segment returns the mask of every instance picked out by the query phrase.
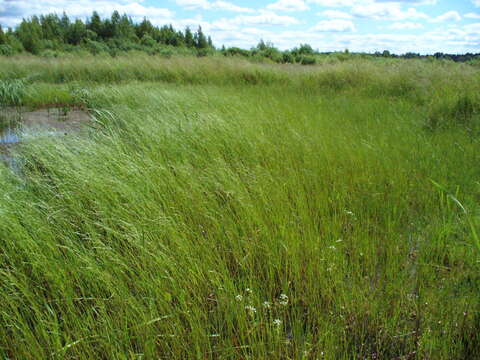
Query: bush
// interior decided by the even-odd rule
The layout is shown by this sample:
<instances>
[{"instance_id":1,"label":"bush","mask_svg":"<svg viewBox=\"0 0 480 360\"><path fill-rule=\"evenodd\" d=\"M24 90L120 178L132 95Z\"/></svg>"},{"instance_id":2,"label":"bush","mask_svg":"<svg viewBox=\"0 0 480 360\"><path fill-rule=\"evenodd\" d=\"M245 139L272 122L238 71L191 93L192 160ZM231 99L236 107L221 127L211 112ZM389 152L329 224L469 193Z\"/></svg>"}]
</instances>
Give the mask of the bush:
<instances>
[{"instance_id":1,"label":"bush","mask_svg":"<svg viewBox=\"0 0 480 360\"><path fill-rule=\"evenodd\" d=\"M103 53L107 53L109 52L109 48L103 43L88 39L85 43L84 47L88 50L91 54L96 55Z\"/></svg>"},{"instance_id":2,"label":"bush","mask_svg":"<svg viewBox=\"0 0 480 360\"><path fill-rule=\"evenodd\" d=\"M285 63L295 63L295 59L293 55L291 53L285 52L282 57L282 62Z\"/></svg>"},{"instance_id":3,"label":"bush","mask_svg":"<svg viewBox=\"0 0 480 360\"><path fill-rule=\"evenodd\" d=\"M308 44L302 44L298 47L300 48L295 48L291 51L295 54L304 55L313 55L314 53L314 51L312 47Z\"/></svg>"},{"instance_id":4,"label":"bush","mask_svg":"<svg viewBox=\"0 0 480 360\"><path fill-rule=\"evenodd\" d=\"M15 54L15 50L9 45L0 45L0 56L11 56Z\"/></svg>"},{"instance_id":5,"label":"bush","mask_svg":"<svg viewBox=\"0 0 480 360\"><path fill-rule=\"evenodd\" d=\"M46 58L54 58L58 57L58 52L48 49L50 50L45 50L39 54L41 55L39 56Z\"/></svg>"},{"instance_id":6,"label":"bush","mask_svg":"<svg viewBox=\"0 0 480 360\"><path fill-rule=\"evenodd\" d=\"M170 58L172 57L174 53L172 49L164 47L159 47L157 51L157 54L165 58Z\"/></svg>"},{"instance_id":7,"label":"bush","mask_svg":"<svg viewBox=\"0 0 480 360\"><path fill-rule=\"evenodd\" d=\"M310 56L303 56L301 59L300 63L303 65L312 65L316 64L316 59L314 57Z\"/></svg>"},{"instance_id":8,"label":"bush","mask_svg":"<svg viewBox=\"0 0 480 360\"><path fill-rule=\"evenodd\" d=\"M213 54L213 51L210 49L204 48L202 49L198 49L197 52L197 57L205 57Z\"/></svg>"},{"instance_id":9,"label":"bush","mask_svg":"<svg viewBox=\"0 0 480 360\"><path fill-rule=\"evenodd\" d=\"M155 46L157 43L152 37L147 34L146 34L142 37L141 42L141 43L143 46L150 47L150 48Z\"/></svg>"},{"instance_id":10,"label":"bush","mask_svg":"<svg viewBox=\"0 0 480 360\"><path fill-rule=\"evenodd\" d=\"M237 56L237 55L241 56L248 57L251 55L250 51L243 49L235 47L233 47L226 49L223 53L224 56Z\"/></svg>"}]
</instances>

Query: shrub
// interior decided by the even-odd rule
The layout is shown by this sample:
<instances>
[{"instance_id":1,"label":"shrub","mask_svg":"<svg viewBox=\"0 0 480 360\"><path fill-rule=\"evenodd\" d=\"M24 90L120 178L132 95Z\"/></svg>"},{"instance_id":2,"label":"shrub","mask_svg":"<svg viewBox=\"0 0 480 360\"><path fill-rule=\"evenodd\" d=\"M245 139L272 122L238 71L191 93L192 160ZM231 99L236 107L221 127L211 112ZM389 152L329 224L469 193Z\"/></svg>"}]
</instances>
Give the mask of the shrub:
<instances>
[{"instance_id":1,"label":"shrub","mask_svg":"<svg viewBox=\"0 0 480 360\"><path fill-rule=\"evenodd\" d=\"M301 44L298 48L295 48L291 51L295 54L302 55L313 55L315 52L312 47L308 44Z\"/></svg>"},{"instance_id":2,"label":"shrub","mask_svg":"<svg viewBox=\"0 0 480 360\"><path fill-rule=\"evenodd\" d=\"M150 48L155 46L157 43L152 37L147 34L146 34L142 37L141 42L141 43L143 46L150 47Z\"/></svg>"},{"instance_id":3,"label":"shrub","mask_svg":"<svg viewBox=\"0 0 480 360\"><path fill-rule=\"evenodd\" d=\"M224 56L235 56L239 55L241 56L248 57L251 55L250 51L243 49L235 47L232 47L227 49L223 52Z\"/></svg>"},{"instance_id":4,"label":"shrub","mask_svg":"<svg viewBox=\"0 0 480 360\"><path fill-rule=\"evenodd\" d=\"M282 59L283 63L295 63L295 59L293 55L290 53L287 52L283 53Z\"/></svg>"},{"instance_id":5,"label":"shrub","mask_svg":"<svg viewBox=\"0 0 480 360\"><path fill-rule=\"evenodd\" d=\"M159 47L157 51L158 55L159 55L165 58L170 58L172 57L174 53L172 49L164 47Z\"/></svg>"},{"instance_id":6,"label":"shrub","mask_svg":"<svg viewBox=\"0 0 480 360\"><path fill-rule=\"evenodd\" d=\"M0 56L10 56L14 55L15 51L14 50L10 45L7 45L3 44L5 45L0 45Z\"/></svg>"},{"instance_id":7,"label":"shrub","mask_svg":"<svg viewBox=\"0 0 480 360\"><path fill-rule=\"evenodd\" d=\"M103 43L88 39L85 43L85 47L91 54L96 55L103 53L107 53L110 49Z\"/></svg>"},{"instance_id":8,"label":"shrub","mask_svg":"<svg viewBox=\"0 0 480 360\"><path fill-rule=\"evenodd\" d=\"M303 56L301 59L300 63L303 65L312 65L316 64L316 59L314 57L310 56Z\"/></svg>"},{"instance_id":9,"label":"shrub","mask_svg":"<svg viewBox=\"0 0 480 360\"><path fill-rule=\"evenodd\" d=\"M46 58L54 58L58 57L58 52L48 49L50 50L45 50L39 54L41 55L39 56Z\"/></svg>"},{"instance_id":10,"label":"shrub","mask_svg":"<svg viewBox=\"0 0 480 360\"><path fill-rule=\"evenodd\" d=\"M202 49L198 49L197 52L197 57L205 57L211 54L211 51L209 49L203 48Z\"/></svg>"}]
</instances>

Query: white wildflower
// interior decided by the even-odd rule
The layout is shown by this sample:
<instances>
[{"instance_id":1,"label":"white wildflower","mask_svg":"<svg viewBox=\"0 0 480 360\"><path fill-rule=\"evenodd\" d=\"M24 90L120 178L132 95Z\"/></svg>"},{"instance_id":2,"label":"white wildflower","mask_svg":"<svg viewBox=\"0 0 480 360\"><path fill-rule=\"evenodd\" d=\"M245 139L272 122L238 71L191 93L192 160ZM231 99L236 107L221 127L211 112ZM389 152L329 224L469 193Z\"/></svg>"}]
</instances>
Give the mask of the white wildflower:
<instances>
[{"instance_id":1,"label":"white wildflower","mask_svg":"<svg viewBox=\"0 0 480 360\"><path fill-rule=\"evenodd\" d=\"M248 306L245 306L245 308L247 311L248 312L252 315L256 313L257 309L256 311L256 308L250 305L246 305Z\"/></svg>"},{"instance_id":2,"label":"white wildflower","mask_svg":"<svg viewBox=\"0 0 480 360\"><path fill-rule=\"evenodd\" d=\"M240 302L241 301L243 300L243 296L239 294L237 295L236 295L235 299Z\"/></svg>"},{"instance_id":3,"label":"white wildflower","mask_svg":"<svg viewBox=\"0 0 480 360\"><path fill-rule=\"evenodd\" d=\"M277 327L281 326L282 322L283 321L279 319L275 319L274 321L273 319L273 324Z\"/></svg>"},{"instance_id":4,"label":"white wildflower","mask_svg":"<svg viewBox=\"0 0 480 360\"><path fill-rule=\"evenodd\" d=\"M266 309L270 309L271 307L271 303L267 301L263 302L262 306Z\"/></svg>"},{"instance_id":5,"label":"white wildflower","mask_svg":"<svg viewBox=\"0 0 480 360\"><path fill-rule=\"evenodd\" d=\"M252 292L253 291L249 288L246 288L245 291L247 294L251 294Z\"/></svg>"},{"instance_id":6,"label":"white wildflower","mask_svg":"<svg viewBox=\"0 0 480 360\"><path fill-rule=\"evenodd\" d=\"M280 293L279 300L279 304L285 306L288 304L289 299L287 295L282 293L281 295Z\"/></svg>"}]
</instances>

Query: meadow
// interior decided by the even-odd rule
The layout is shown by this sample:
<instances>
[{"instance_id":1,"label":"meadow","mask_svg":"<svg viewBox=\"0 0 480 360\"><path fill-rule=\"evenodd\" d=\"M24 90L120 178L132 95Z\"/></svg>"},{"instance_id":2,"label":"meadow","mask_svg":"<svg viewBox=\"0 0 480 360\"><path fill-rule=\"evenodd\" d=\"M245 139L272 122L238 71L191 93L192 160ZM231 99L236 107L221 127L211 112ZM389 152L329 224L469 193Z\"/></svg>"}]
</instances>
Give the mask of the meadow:
<instances>
[{"instance_id":1,"label":"meadow","mask_svg":"<svg viewBox=\"0 0 480 360\"><path fill-rule=\"evenodd\" d=\"M8 359L474 359L480 357L480 69L471 65L421 60L360 60L324 63L314 66L255 64L236 58L164 58L139 55L112 59L98 57L49 59L24 56L0 58L0 100L36 109L52 105L88 109L93 121L83 134L33 139L11 149L21 165L20 175L0 162L0 358Z\"/></svg>"}]
</instances>

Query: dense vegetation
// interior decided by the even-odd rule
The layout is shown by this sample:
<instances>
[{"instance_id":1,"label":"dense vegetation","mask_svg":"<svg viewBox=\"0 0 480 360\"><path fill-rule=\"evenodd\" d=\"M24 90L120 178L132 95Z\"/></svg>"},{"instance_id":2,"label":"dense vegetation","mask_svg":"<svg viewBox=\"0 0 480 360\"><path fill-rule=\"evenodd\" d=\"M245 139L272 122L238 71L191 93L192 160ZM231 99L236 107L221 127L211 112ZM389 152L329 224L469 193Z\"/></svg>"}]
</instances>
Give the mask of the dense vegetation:
<instances>
[{"instance_id":1,"label":"dense vegetation","mask_svg":"<svg viewBox=\"0 0 480 360\"><path fill-rule=\"evenodd\" d=\"M95 55L105 53L113 55L123 51L139 50L153 54L158 53L168 53L168 46L203 51L213 48L212 40L204 34L200 26L194 33L187 27L184 32L175 30L171 25L159 27L153 26L151 22L145 18L141 23L134 23L131 18L126 15L121 15L115 10L110 18L102 19L95 11L85 23L79 19L72 21L65 13L60 17L56 14L37 16L22 21L19 26L14 29L10 28L5 33L0 26L0 55L10 55L24 51L34 54L40 54L46 56L56 56L60 52L74 52L84 49Z\"/></svg>"},{"instance_id":2,"label":"dense vegetation","mask_svg":"<svg viewBox=\"0 0 480 360\"><path fill-rule=\"evenodd\" d=\"M480 181L480 71L473 66L439 61L407 60L370 61L350 60L310 67L257 64L238 59L212 58L165 58L147 55L140 57L57 59L26 57L0 58L0 102L35 107L69 105L89 109L93 117L92 127L83 134L32 139L13 149L21 170L15 173L0 163L0 358L18 359L474 359L480 352Z\"/></svg>"},{"instance_id":3,"label":"dense vegetation","mask_svg":"<svg viewBox=\"0 0 480 360\"><path fill-rule=\"evenodd\" d=\"M449 54L437 53L432 56L425 56L415 53L408 53L401 55L392 54L387 50L373 54L359 53L352 54L348 52L319 53L306 43L287 51L280 51L272 43L261 40L258 45L248 50L235 47L215 49L211 37L204 34L200 26L194 33L188 26L184 31L174 29L171 24L156 28L146 17L139 23L135 23L131 18L114 11L110 18L101 18L96 11L84 22L80 19L71 20L65 13L61 16L54 14L35 16L24 20L15 29L9 28L5 31L0 27L0 55L9 56L24 52L51 58L71 54L78 56L85 54L116 56L133 51L168 57L175 55L195 55L199 56L216 55L244 57L258 61L267 61L279 63L296 63L304 65L311 65L331 58L343 60L354 58L369 58L373 57L392 58L432 58L466 62L478 63L480 54Z\"/></svg>"}]
</instances>

